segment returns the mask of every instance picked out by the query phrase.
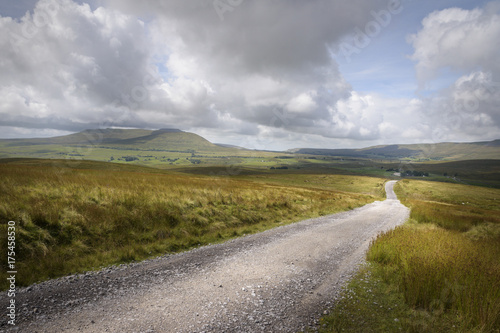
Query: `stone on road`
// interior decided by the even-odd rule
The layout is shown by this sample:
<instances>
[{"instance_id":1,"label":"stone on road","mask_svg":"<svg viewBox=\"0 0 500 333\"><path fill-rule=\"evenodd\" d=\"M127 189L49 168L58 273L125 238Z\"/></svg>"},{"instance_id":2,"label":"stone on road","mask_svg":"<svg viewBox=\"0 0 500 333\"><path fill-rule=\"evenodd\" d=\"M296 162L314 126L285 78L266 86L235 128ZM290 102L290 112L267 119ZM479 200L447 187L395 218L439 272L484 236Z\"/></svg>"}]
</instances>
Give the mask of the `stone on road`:
<instances>
[{"instance_id":1,"label":"stone on road","mask_svg":"<svg viewBox=\"0 0 500 333\"><path fill-rule=\"evenodd\" d=\"M387 200L376 202L348 212L311 219L216 245L207 246L183 253L107 269L97 272L72 276L46 282L20 290L17 296L18 312L18 325L14 328L21 332L215 332L296 332L315 325L322 311L333 306L341 287L357 269L373 237L404 222L409 217L409 210L398 201L393 189L394 181L386 182ZM3 292L0 297L1 306L8 297ZM0 331L13 330L4 325L0 327Z\"/></svg>"}]
</instances>

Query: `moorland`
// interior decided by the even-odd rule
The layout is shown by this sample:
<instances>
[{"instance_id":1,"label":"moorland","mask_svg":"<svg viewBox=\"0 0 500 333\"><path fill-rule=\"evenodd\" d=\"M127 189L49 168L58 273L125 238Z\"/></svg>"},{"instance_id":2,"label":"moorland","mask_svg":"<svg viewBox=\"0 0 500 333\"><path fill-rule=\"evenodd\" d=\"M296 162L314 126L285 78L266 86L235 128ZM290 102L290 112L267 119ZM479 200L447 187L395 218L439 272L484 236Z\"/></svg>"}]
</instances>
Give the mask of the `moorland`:
<instances>
[{"instance_id":1,"label":"moorland","mask_svg":"<svg viewBox=\"0 0 500 333\"><path fill-rule=\"evenodd\" d=\"M324 332L358 331L459 332L495 332L500 330L500 194L500 141L472 143L449 143L381 146L362 149L323 150L302 148L284 152L260 151L214 144L195 134L172 129L145 130L101 129L86 131L58 138L0 140L0 200L1 234L6 235L8 220L16 221L17 266L20 273L17 283L22 286L65 275L148 258L225 240L308 218L352 209L384 198L384 183L389 179L400 179L395 189L400 200L412 210L409 222L374 239L367 256L367 263L345 289L344 297L330 315L323 317ZM1 289L7 289L5 270L0 271ZM1 247L6 249L6 237L1 237Z\"/></svg>"}]
</instances>

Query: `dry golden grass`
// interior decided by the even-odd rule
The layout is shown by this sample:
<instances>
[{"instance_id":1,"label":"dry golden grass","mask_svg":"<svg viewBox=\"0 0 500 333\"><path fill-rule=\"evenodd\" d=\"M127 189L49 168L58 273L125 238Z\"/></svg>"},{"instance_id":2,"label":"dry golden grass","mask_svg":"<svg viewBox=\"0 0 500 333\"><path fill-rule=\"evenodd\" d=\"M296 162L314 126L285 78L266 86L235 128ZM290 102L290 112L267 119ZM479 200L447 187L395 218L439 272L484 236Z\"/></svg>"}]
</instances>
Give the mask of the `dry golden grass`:
<instances>
[{"instance_id":1,"label":"dry golden grass","mask_svg":"<svg viewBox=\"0 0 500 333\"><path fill-rule=\"evenodd\" d=\"M17 224L16 246L18 277L18 285L27 285L37 281L109 265L141 259L165 253L178 251L265 229L306 218L347 210L377 200L378 196L337 191L333 188L327 189L307 188L259 183L227 177L216 177L107 170L99 163L99 169L78 169L61 166L13 164L0 164L0 206L1 234L6 235L7 221L14 220ZM6 283L2 272L0 278L4 290ZM4 249L6 237L2 237L0 243ZM372 184L378 184L380 179L373 179Z\"/></svg>"},{"instance_id":2,"label":"dry golden grass","mask_svg":"<svg viewBox=\"0 0 500 333\"><path fill-rule=\"evenodd\" d=\"M349 285L342 299L332 315L323 319L326 326L322 332L413 332L417 333L434 332L500 332L500 190L455 184L409 180L402 180L395 187L398 198L412 209L410 221L392 231L382 234L372 243L367 255L369 264Z\"/></svg>"}]
</instances>

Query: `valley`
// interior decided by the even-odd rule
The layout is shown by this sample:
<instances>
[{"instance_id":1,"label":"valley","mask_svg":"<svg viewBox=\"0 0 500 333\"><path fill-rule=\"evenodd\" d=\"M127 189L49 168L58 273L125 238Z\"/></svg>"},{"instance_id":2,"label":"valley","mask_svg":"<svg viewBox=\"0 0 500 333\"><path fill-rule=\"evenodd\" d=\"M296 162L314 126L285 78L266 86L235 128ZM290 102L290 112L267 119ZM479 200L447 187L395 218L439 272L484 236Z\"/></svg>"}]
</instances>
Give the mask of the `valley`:
<instances>
[{"instance_id":1,"label":"valley","mask_svg":"<svg viewBox=\"0 0 500 333\"><path fill-rule=\"evenodd\" d=\"M94 129L60 137L40 139L0 139L0 161L6 162L20 158L64 160L73 163L88 161L99 161L177 171L187 173L228 176L259 173L323 173L369 175L377 177L393 178L395 173L401 173L405 176L425 177L432 180L461 183L475 185L500 187L500 148L499 141L472 143L449 143L410 145L392 145L358 149L317 149L301 148L282 152L253 150L212 143L196 134L174 129L148 130L135 129Z\"/></svg>"},{"instance_id":2,"label":"valley","mask_svg":"<svg viewBox=\"0 0 500 333\"><path fill-rule=\"evenodd\" d=\"M0 232L6 235L9 221L16 222L17 270L16 285L28 299L32 290L46 291L65 280L83 283L80 279L120 276L141 279L134 271L136 266L153 260L156 274L174 280L176 276L160 269L179 253L194 253L268 233L278 236L283 228L298 228L313 217L325 228L331 224L335 233L337 215L380 206L380 227L391 213L393 197L385 201L386 185L398 181L395 190L402 203L410 209L409 218L401 218L389 228L375 240L361 229L353 230L345 249L357 254L354 262L351 257L335 257L337 264L325 267L334 277L315 285L323 291L334 285L332 293L317 292L321 301L307 309L315 321L298 321L299 314L282 313L272 320L263 312L263 321L292 332L291 327L323 327L325 332L356 331L345 318L371 317L374 292L381 304L399 303L398 321L394 321L391 309L374 321L366 321L366 327L385 327L389 333L401 330L431 332L434 327L457 332L474 328L483 333L499 326L500 309L481 306L462 307L446 298L436 311L432 300L417 297L420 284L400 284L406 275L418 280L433 273L444 259L455 268L442 273L439 278L450 282L437 286L435 296L470 282L460 280L467 263L455 259L460 247L479 264L474 272L478 293L475 298L489 300L479 290L497 290L500 286L483 272L484 265L490 265L489 275L497 276L498 215L500 211L500 148L496 142L419 145L393 145L351 150L326 150L300 149L282 152L249 150L244 148L211 143L198 135L174 129L151 130L102 129L85 131L62 137L43 139L0 140ZM414 265L406 266L390 256L395 247L412 258L424 261L420 276ZM58 315L58 309L41 302L33 318ZM100 295L93 297L100 302L113 302L118 293L99 285ZM353 265L345 266L348 276L334 269L341 262L363 263L367 251L366 265L356 273ZM79 314L84 304L93 304L91 299L67 300ZM223 317L203 327L234 327L218 312ZM447 243L438 257L431 256L434 241ZM10 288L6 271L0 273L0 285L3 290ZM85 318L78 315L79 328L94 331ZM115 309L114 316L134 317L131 311ZM237 305L242 313L230 312L237 319L251 305ZM32 317L30 306L22 308L26 320ZM190 267L190 260L174 269L180 272ZM317 239L319 243L309 243L313 248L328 243ZM267 291L262 295L262 303L270 300ZM458 288L453 299L463 299ZM428 325L420 324L425 316L429 316ZM0 243L2 249L7 247L6 237ZM148 281L148 288L155 286L155 279ZM451 319L458 312L463 320ZM120 296L135 298L134 294L127 293ZM323 311L332 313L319 319ZM411 248L409 239L419 246ZM317 265L316 260L303 265ZM276 285L268 290L282 290ZM122 285L122 290L135 284ZM51 321L42 320L52 328Z\"/></svg>"}]
</instances>

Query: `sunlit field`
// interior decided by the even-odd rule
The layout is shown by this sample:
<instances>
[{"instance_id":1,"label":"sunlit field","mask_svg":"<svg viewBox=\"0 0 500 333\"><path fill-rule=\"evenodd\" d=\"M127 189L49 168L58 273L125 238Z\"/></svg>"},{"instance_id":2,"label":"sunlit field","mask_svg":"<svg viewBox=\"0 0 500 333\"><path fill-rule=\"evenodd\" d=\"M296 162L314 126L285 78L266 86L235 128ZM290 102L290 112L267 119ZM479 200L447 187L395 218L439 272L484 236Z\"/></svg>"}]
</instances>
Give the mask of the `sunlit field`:
<instances>
[{"instance_id":1,"label":"sunlit field","mask_svg":"<svg viewBox=\"0 0 500 333\"><path fill-rule=\"evenodd\" d=\"M68 274L184 250L194 247L260 231L306 218L348 210L382 198L384 180L377 178L327 175L331 185L301 187L246 180L229 177L179 174L141 167L127 167L122 165L88 162L38 162L22 162L16 163L0 164L0 214L2 234L6 234L8 220L16 221L16 266L19 273L17 283L21 287L35 282ZM1 272L2 289L6 288L5 270ZM337 190L335 183L342 184L341 191ZM358 177L363 179L363 187L359 186ZM2 249L6 240L2 238Z\"/></svg>"}]
</instances>

